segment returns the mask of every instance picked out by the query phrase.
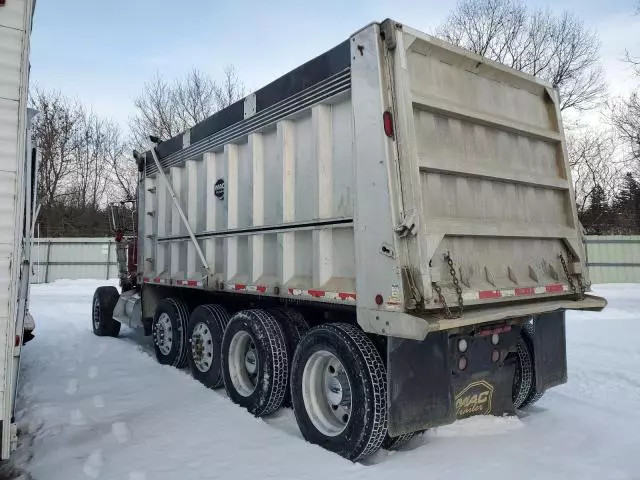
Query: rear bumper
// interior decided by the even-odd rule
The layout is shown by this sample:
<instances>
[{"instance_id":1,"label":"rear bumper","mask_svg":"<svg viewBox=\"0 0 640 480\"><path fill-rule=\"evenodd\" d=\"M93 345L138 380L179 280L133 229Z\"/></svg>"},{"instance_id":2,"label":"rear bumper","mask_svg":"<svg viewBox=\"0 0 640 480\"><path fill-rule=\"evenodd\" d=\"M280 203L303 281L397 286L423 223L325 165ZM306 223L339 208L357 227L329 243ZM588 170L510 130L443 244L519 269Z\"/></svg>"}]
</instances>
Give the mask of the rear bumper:
<instances>
[{"instance_id":1,"label":"rear bumper","mask_svg":"<svg viewBox=\"0 0 640 480\"><path fill-rule=\"evenodd\" d=\"M535 302L517 303L466 311L461 318L451 319L440 317L425 318L429 326L429 332L447 330L462 327L493 322L515 318L544 314L562 310L577 310L600 311L606 307L607 301L603 298L587 294L583 300L564 299L550 300Z\"/></svg>"},{"instance_id":2,"label":"rear bumper","mask_svg":"<svg viewBox=\"0 0 640 480\"><path fill-rule=\"evenodd\" d=\"M590 295L586 295L584 299L558 298L524 302L508 302L498 305L465 309L462 318L445 318L441 312L419 315L397 312L389 312L381 310L358 309L358 322L365 332L391 337L395 337L422 341L430 334L460 328L532 316L537 316L567 310L578 310L601 311L607 304L606 299Z\"/></svg>"}]
</instances>

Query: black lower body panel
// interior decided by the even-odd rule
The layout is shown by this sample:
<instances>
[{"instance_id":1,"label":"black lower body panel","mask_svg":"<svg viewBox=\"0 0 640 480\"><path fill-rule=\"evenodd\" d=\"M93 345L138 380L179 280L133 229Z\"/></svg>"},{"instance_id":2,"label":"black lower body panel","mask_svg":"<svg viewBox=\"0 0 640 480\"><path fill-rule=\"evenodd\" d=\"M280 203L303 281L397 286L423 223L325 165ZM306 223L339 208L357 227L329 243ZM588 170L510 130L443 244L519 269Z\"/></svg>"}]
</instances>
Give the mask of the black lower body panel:
<instances>
[{"instance_id":1,"label":"black lower body panel","mask_svg":"<svg viewBox=\"0 0 640 480\"><path fill-rule=\"evenodd\" d=\"M541 393L550 388L567 382L566 334L565 327L565 311L557 311L536 317L533 324L534 328L533 343L536 385L537 392Z\"/></svg>"},{"instance_id":2,"label":"black lower body panel","mask_svg":"<svg viewBox=\"0 0 640 480\"><path fill-rule=\"evenodd\" d=\"M388 350L389 434L395 436L451 423L457 419L477 415L502 415L515 413L512 396L515 367L514 351L520 338L520 327L509 327L494 337L492 333L476 332L467 334L451 335L446 331L429 334L423 342L396 338L388 338ZM463 352L459 346L461 339L467 343Z\"/></svg>"},{"instance_id":3,"label":"black lower body panel","mask_svg":"<svg viewBox=\"0 0 640 480\"><path fill-rule=\"evenodd\" d=\"M447 332L439 332L428 335L424 341L409 340L392 337L388 339L388 358L389 434L394 437L399 435L450 423L455 420L454 397Z\"/></svg>"}]
</instances>

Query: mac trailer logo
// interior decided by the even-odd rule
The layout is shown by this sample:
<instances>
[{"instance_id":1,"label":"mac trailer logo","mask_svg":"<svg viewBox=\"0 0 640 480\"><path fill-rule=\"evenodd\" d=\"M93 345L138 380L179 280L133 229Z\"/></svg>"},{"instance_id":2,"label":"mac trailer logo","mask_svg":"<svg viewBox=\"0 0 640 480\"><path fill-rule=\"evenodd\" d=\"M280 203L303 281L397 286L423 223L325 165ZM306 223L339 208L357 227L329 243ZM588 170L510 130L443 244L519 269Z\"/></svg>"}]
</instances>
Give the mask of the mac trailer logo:
<instances>
[{"instance_id":1,"label":"mac trailer logo","mask_svg":"<svg viewBox=\"0 0 640 480\"><path fill-rule=\"evenodd\" d=\"M219 199L224 201L225 185L224 179L220 178L215 182L214 187L214 195Z\"/></svg>"}]
</instances>

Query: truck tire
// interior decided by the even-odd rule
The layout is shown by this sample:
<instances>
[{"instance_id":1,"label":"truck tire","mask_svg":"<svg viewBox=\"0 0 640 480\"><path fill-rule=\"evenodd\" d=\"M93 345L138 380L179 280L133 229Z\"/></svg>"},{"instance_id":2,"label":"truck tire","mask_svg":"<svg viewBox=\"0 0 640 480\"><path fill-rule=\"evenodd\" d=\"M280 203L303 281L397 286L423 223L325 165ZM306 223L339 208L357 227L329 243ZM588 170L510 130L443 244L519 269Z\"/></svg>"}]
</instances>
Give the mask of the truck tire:
<instances>
[{"instance_id":1,"label":"truck tire","mask_svg":"<svg viewBox=\"0 0 640 480\"><path fill-rule=\"evenodd\" d=\"M274 308L269 311L279 323L284 333L287 346L287 354L290 365L297 346L302 338L309 329L309 325L300 313L290 308ZM282 406L287 408L292 406L290 390L290 380L288 375L285 398Z\"/></svg>"},{"instance_id":2,"label":"truck tire","mask_svg":"<svg viewBox=\"0 0 640 480\"><path fill-rule=\"evenodd\" d=\"M255 416L267 416L280 408L285 397L289 371L289 363L285 335L277 320L268 311L255 309L238 312L232 316L223 336L222 347L222 372L226 391L233 402L245 408Z\"/></svg>"},{"instance_id":3,"label":"truck tire","mask_svg":"<svg viewBox=\"0 0 640 480\"><path fill-rule=\"evenodd\" d=\"M531 405L541 398L544 392L536 393L535 366L535 362L533 344L533 338L534 332L532 322L527 322L522 326L521 338L517 345L516 371L514 376L513 391L512 396L515 409L521 409Z\"/></svg>"},{"instance_id":4,"label":"truck tire","mask_svg":"<svg viewBox=\"0 0 640 480\"><path fill-rule=\"evenodd\" d=\"M92 308L92 321L93 333L98 336L107 336L116 337L119 335L121 324L117 321L113 319L113 311L120 296L118 290L112 286L97 287L93 297Z\"/></svg>"},{"instance_id":5,"label":"truck tire","mask_svg":"<svg viewBox=\"0 0 640 480\"><path fill-rule=\"evenodd\" d=\"M191 313L187 328L187 337L189 346L187 355L190 368L194 378L209 388L215 389L223 386L223 379L221 371L221 349L224 332L229 321L229 314L224 308L218 305L200 305Z\"/></svg>"},{"instance_id":6,"label":"truck tire","mask_svg":"<svg viewBox=\"0 0 640 480\"><path fill-rule=\"evenodd\" d=\"M516 358L516 366L513 384L512 397L514 408L519 409L523 406L530 393L534 374L533 371L533 363L530 349L522 337L517 343Z\"/></svg>"},{"instance_id":7,"label":"truck tire","mask_svg":"<svg viewBox=\"0 0 640 480\"><path fill-rule=\"evenodd\" d=\"M300 342L293 357L291 383L294 413L302 435L309 442L317 444L355 462L374 453L380 448L387 433L387 409L386 372L382 358L372 341L360 329L348 324L337 323L322 325L311 329Z\"/></svg>"},{"instance_id":8,"label":"truck tire","mask_svg":"<svg viewBox=\"0 0 640 480\"><path fill-rule=\"evenodd\" d=\"M157 306L153 320L152 327L152 335L156 357L159 363L176 367L181 368L185 366L187 361L187 338L186 333L189 316L186 304L180 299L168 298L160 301Z\"/></svg>"},{"instance_id":9,"label":"truck tire","mask_svg":"<svg viewBox=\"0 0 640 480\"><path fill-rule=\"evenodd\" d=\"M533 347L533 341L535 333L533 322L529 321L524 324L523 329L523 337L530 350L533 368L533 372L531 386L529 394L520 408L525 408L533 405L543 396L545 392L537 392L536 378L535 373L535 351Z\"/></svg>"},{"instance_id":10,"label":"truck tire","mask_svg":"<svg viewBox=\"0 0 640 480\"><path fill-rule=\"evenodd\" d=\"M411 432L413 433L404 434L397 437L391 437L387 434L384 439L382 443L381 448L388 450L397 450L408 444L419 432Z\"/></svg>"}]
</instances>

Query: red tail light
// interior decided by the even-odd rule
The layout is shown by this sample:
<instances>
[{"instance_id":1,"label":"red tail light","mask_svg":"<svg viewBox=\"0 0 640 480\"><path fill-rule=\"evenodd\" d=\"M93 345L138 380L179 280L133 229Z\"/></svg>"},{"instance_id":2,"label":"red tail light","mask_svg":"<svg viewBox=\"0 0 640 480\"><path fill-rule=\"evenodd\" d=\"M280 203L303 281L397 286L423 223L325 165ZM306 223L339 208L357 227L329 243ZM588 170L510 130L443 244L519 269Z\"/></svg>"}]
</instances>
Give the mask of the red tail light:
<instances>
[{"instance_id":1,"label":"red tail light","mask_svg":"<svg viewBox=\"0 0 640 480\"><path fill-rule=\"evenodd\" d=\"M392 115L390 111L385 111L383 114L383 119L384 131L386 135L390 138L394 138L394 130L393 119Z\"/></svg>"}]
</instances>

